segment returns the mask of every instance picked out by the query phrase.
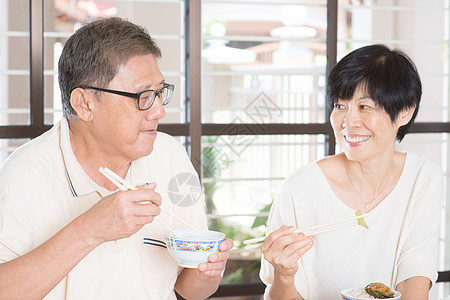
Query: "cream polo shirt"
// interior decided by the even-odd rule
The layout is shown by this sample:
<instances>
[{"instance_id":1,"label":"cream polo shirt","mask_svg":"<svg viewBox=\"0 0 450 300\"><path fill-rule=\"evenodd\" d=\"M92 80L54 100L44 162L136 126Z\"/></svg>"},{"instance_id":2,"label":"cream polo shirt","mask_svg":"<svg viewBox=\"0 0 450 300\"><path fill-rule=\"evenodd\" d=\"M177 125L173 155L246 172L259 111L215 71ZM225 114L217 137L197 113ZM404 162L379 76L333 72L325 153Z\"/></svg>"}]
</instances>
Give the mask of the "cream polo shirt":
<instances>
[{"instance_id":1,"label":"cream polo shirt","mask_svg":"<svg viewBox=\"0 0 450 300\"><path fill-rule=\"evenodd\" d=\"M433 282L437 279L438 245L440 213L445 199L444 178L440 167L422 154L408 152L402 173L395 187L387 197L373 209L365 219L369 229L357 226L316 236L314 245L298 262L298 270L295 276L295 285L297 290L304 299L340 299L340 291L347 288L363 287L372 282L381 282L393 288L402 281L414 276L425 276ZM302 167L286 179L279 196L274 203L270 212L267 231L271 232L283 225L291 225L299 229L345 219L355 215L355 211L343 203L335 194L317 163L313 163ZM273 282L273 266L263 258L260 277L267 286L266 298Z\"/></svg>"},{"instance_id":2,"label":"cream polo shirt","mask_svg":"<svg viewBox=\"0 0 450 300\"><path fill-rule=\"evenodd\" d=\"M63 120L41 136L27 143L12 153L0 170L0 263L14 259L32 250L47 240L75 218L87 210L96 202L111 192L99 186L88 177L75 157L70 144L68 121ZM173 289L178 274L182 270L158 241L164 241L165 228L158 222L152 222L129 238L102 244L85 257L44 299L176 299ZM207 229L203 199L197 175L185 151L178 141L164 133L158 133L152 154L132 162L125 179L134 184L153 182L157 183L156 191L163 197L162 206L198 229ZM181 223L162 212L159 218L174 229L185 227Z\"/></svg>"}]
</instances>

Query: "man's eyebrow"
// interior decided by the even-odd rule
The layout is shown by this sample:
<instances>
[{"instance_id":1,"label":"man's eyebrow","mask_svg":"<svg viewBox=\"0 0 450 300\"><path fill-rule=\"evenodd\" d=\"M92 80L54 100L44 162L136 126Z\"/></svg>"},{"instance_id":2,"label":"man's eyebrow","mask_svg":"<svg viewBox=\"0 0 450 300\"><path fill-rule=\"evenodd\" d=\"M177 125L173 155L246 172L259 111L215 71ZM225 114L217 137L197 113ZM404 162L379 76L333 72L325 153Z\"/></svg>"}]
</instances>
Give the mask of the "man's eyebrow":
<instances>
[{"instance_id":1,"label":"man's eyebrow","mask_svg":"<svg viewBox=\"0 0 450 300\"><path fill-rule=\"evenodd\" d=\"M152 89L152 85L149 84L142 87L142 88L146 90L148 90ZM163 79L160 83L156 84L159 85L164 84L165 83L165 79Z\"/></svg>"}]
</instances>

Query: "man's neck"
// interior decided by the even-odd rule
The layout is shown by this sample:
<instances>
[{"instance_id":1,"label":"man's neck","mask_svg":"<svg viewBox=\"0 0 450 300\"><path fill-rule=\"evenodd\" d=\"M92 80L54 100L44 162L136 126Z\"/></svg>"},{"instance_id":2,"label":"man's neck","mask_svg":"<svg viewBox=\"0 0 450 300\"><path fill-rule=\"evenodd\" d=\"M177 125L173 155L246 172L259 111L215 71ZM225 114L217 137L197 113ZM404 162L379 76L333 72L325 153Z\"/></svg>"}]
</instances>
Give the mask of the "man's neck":
<instances>
[{"instance_id":1,"label":"man's neck","mask_svg":"<svg viewBox=\"0 0 450 300\"><path fill-rule=\"evenodd\" d=\"M82 120L69 120L69 132L71 148L78 162L82 167L85 172L90 178L92 180L100 186L112 191L117 190L116 186L97 170L101 167L106 167L108 168L123 178L125 178L131 163L108 153L102 147L90 133L86 126Z\"/></svg>"}]
</instances>

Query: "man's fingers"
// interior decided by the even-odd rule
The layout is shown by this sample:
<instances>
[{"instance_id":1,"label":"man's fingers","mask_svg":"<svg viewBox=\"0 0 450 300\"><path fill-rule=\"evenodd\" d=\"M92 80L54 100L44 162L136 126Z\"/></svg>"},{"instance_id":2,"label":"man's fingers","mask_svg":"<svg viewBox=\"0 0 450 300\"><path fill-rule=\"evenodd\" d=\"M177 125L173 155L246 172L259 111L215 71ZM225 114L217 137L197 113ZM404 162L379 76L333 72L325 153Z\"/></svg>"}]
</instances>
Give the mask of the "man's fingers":
<instances>
[{"instance_id":1,"label":"man's fingers","mask_svg":"<svg viewBox=\"0 0 450 300\"><path fill-rule=\"evenodd\" d=\"M232 249L234 245L233 241L231 239L227 238L219 244L219 251L228 251Z\"/></svg>"},{"instance_id":2,"label":"man's fingers","mask_svg":"<svg viewBox=\"0 0 450 300\"><path fill-rule=\"evenodd\" d=\"M155 221L155 217L153 216L137 216L136 219L136 226L140 227L139 228L139 229L145 225L151 223Z\"/></svg>"},{"instance_id":3,"label":"man's fingers","mask_svg":"<svg viewBox=\"0 0 450 300\"><path fill-rule=\"evenodd\" d=\"M156 205L161 205L162 198L161 195L152 189L143 188L143 189L125 191L117 192L122 194L120 196L123 201L128 202L140 203L144 202L150 202Z\"/></svg>"},{"instance_id":4,"label":"man's fingers","mask_svg":"<svg viewBox=\"0 0 450 300\"><path fill-rule=\"evenodd\" d=\"M146 183L138 184L137 183L136 188L141 189L155 189L157 185L155 182L148 182Z\"/></svg>"},{"instance_id":5,"label":"man's fingers","mask_svg":"<svg viewBox=\"0 0 450 300\"><path fill-rule=\"evenodd\" d=\"M153 203L148 202L146 203L137 203L133 205L133 207L132 211L133 215L141 217L147 217L154 216L152 217L158 216L161 212L161 208Z\"/></svg>"}]
</instances>

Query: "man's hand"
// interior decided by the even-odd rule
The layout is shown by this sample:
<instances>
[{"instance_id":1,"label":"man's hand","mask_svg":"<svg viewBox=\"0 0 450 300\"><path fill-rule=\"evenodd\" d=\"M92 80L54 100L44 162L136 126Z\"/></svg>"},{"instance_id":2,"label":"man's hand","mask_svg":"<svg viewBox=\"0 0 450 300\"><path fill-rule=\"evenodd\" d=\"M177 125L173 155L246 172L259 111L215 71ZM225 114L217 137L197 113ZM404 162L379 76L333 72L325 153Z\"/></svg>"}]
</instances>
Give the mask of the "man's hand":
<instances>
[{"instance_id":1,"label":"man's hand","mask_svg":"<svg viewBox=\"0 0 450 300\"><path fill-rule=\"evenodd\" d=\"M232 239L226 239L220 243L219 248L219 252L214 253L208 256L208 263L203 263L199 265L197 269L200 274L199 275L204 277L208 279L209 278L213 278L221 275L225 268L227 261L229 257L229 252L234 246Z\"/></svg>"},{"instance_id":2,"label":"man's hand","mask_svg":"<svg viewBox=\"0 0 450 300\"><path fill-rule=\"evenodd\" d=\"M233 246L233 241L230 239L225 239L219 246L219 252L209 255L207 263L200 264L197 269L189 268L185 268L180 274L175 285L175 290L183 297L187 299L206 299L216 291L220 283L222 277L221 276L225 268L229 255L229 250L231 250Z\"/></svg>"},{"instance_id":3,"label":"man's hand","mask_svg":"<svg viewBox=\"0 0 450 300\"><path fill-rule=\"evenodd\" d=\"M144 187L133 191L120 191L115 193L100 200L81 216L83 222L86 226L86 230L90 231L92 237L100 243L116 240L129 237L137 232L145 225L152 222L156 216L160 214L161 197L158 193L154 191L156 184L152 183Z\"/></svg>"},{"instance_id":4,"label":"man's hand","mask_svg":"<svg viewBox=\"0 0 450 300\"><path fill-rule=\"evenodd\" d=\"M121 191L104 198L99 201L84 213L76 218L48 240L33 250L15 259L0 264L0 299L14 299L20 295L21 299L42 299L85 257L96 247L104 242L115 240L131 236L139 230L146 224L151 222L160 212L161 196L154 191L156 184L152 183L144 188L133 191Z\"/></svg>"}]
</instances>

